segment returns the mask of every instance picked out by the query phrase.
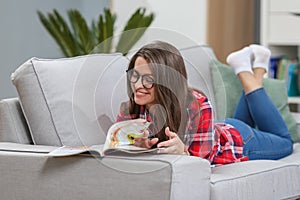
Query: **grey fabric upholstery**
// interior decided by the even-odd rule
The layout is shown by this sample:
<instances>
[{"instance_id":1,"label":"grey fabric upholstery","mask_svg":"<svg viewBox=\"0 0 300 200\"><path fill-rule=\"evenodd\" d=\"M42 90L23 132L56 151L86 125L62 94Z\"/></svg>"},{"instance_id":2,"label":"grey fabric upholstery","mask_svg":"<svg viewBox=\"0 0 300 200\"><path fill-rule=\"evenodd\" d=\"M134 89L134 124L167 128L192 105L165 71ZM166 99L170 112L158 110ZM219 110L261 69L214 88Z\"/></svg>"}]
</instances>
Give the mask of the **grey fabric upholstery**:
<instances>
[{"instance_id":1,"label":"grey fabric upholstery","mask_svg":"<svg viewBox=\"0 0 300 200\"><path fill-rule=\"evenodd\" d=\"M286 158L286 160L275 161L271 160L259 160L237 163L213 168L211 178L211 199L220 200L225 198L230 199L253 199L257 200L274 199L286 199L300 195L300 168L299 164L300 160L300 146L298 143L294 148L297 153L294 154ZM287 158L289 158L290 162L287 162Z\"/></svg>"},{"instance_id":2,"label":"grey fabric upholstery","mask_svg":"<svg viewBox=\"0 0 300 200\"><path fill-rule=\"evenodd\" d=\"M201 91L205 94L207 95L211 102L213 107L215 107L215 101L213 88L212 81L210 74L210 67L211 60L217 59L216 58L213 51L212 50L209 46L196 46L192 47L186 48L179 50L182 55L184 59L188 75L188 80L189 86L193 87Z\"/></svg>"},{"instance_id":3,"label":"grey fabric upholstery","mask_svg":"<svg viewBox=\"0 0 300 200\"><path fill-rule=\"evenodd\" d=\"M24 144L32 144L32 140L29 132L27 124L20 106L19 100L16 98L12 98L8 99L4 99L0 101L0 141L7 142L12 142Z\"/></svg>"},{"instance_id":4,"label":"grey fabric upholstery","mask_svg":"<svg viewBox=\"0 0 300 200\"><path fill-rule=\"evenodd\" d=\"M172 199L177 200L194 198L197 199L209 199L210 184L209 183L210 166L207 161L194 157L170 155L146 155L130 157L123 157L113 156L101 158L87 155L66 157L62 158L47 158L45 152L47 148L40 146L17 145L12 145L8 143L0 143L0 149L12 150L14 151L0 151L0 175L1 179L0 184L1 199L41 199L45 200L62 199L66 200L70 199L85 199L89 200L96 199L140 199ZM26 149L27 152L16 152ZM49 152L53 147L48 148ZM201 189L194 189L199 187L200 185Z\"/></svg>"},{"instance_id":5,"label":"grey fabric upholstery","mask_svg":"<svg viewBox=\"0 0 300 200\"><path fill-rule=\"evenodd\" d=\"M41 145L52 145L56 146L67 145L87 145L100 144L104 142L106 132L99 127L98 119L105 116L111 121L115 121L115 117L118 110L116 106L126 99L125 76L125 70L129 60L119 54L94 54L92 55L71 58L53 59L43 59L33 58L27 61L12 74L12 80L17 89L21 104L31 132L33 143ZM95 108L99 109L95 113Z\"/></svg>"}]
</instances>

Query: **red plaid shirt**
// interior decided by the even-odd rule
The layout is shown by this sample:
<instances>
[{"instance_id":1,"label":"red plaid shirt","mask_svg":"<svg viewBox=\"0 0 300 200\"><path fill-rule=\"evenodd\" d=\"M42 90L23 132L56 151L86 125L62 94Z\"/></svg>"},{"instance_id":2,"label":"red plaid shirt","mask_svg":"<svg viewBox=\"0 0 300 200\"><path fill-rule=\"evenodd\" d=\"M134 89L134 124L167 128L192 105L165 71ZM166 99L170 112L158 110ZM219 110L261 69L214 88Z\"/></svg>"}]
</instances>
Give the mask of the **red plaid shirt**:
<instances>
[{"instance_id":1,"label":"red plaid shirt","mask_svg":"<svg viewBox=\"0 0 300 200\"><path fill-rule=\"evenodd\" d=\"M189 116L184 137L184 142L188 149L191 155L200 157L209 160L213 164L226 164L248 160L248 158L243 156L243 141L241 136L237 129L232 126L228 124L222 123L214 123L212 112L212 108L210 103L207 98L207 97L196 91L192 91L195 98L187 109ZM145 107L141 106L140 112L139 116L135 115L126 115L121 110L117 118L117 121L121 121L131 119L139 118L143 118L148 121L152 121L150 116L145 111Z\"/></svg>"}]
</instances>

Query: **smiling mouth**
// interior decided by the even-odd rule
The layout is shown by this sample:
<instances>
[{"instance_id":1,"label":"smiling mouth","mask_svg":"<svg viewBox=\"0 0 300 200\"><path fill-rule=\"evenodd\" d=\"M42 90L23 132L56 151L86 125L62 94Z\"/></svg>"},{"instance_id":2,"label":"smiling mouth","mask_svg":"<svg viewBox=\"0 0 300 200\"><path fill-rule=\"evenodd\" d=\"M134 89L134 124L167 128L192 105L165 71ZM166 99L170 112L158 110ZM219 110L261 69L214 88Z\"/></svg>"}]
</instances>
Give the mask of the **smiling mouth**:
<instances>
[{"instance_id":1,"label":"smiling mouth","mask_svg":"<svg viewBox=\"0 0 300 200\"><path fill-rule=\"evenodd\" d=\"M138 90L134 93L138 96L144 96L149 94L149 92L141 91Z\"/></svg>"},{"instance_id":2,"label":"smiling mouth","mask_svg":"<svg viewBox=\"0 0 300 200\"><path fill-rule=\"evenodd\" d=\"M138 96L142 96L140 97L147 95L148 95L151 93L145 90L139 90L139 89L135 91L135 95Z\"/></svg>"}]
</instances>

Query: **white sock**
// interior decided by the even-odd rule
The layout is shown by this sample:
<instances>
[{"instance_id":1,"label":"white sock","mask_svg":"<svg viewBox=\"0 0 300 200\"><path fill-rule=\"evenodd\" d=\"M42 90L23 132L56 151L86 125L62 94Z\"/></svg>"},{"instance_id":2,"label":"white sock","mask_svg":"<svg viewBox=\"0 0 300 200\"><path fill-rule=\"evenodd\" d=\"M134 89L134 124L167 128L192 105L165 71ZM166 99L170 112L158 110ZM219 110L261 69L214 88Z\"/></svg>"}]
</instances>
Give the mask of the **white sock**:
<instances>
[{"instance_id":1,"label":"white sock","mask_svg":"<svg viewBox=\"0 0 300 200\"><path fill-rule=\"evenodd\" d=\"M249 47L246 47L238 51L236 51L230 54L229 55L226 60L229 65L234 68L235 74L241 73L239 72L247 71L253 73L251 66L251 62L250 58L251 54L251 51Z\"/></svg>"},{"instance_id":2,"label":"white sock","mask_svg":"<svg viewBox=\"0 0 300 200\"><path fill-rule=\"evenodd\" d=\"M250 45L250 47L252 51L253 55L253 68L264 68L267 72L268 70L269 64L271 53L271 51L267 48L263 46L255 44Z\"/></svg>"}]
</instances>

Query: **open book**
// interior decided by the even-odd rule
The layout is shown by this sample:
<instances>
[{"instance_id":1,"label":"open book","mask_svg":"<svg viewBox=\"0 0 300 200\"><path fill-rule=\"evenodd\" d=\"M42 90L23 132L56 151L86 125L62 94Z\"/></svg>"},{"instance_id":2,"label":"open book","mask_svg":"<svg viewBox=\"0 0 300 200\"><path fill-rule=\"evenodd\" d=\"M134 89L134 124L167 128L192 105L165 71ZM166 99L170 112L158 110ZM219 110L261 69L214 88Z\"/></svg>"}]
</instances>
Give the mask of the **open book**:
<instances>
[{"instance_id":1,"label":"open book","mask_svg":"<svg viewBox=\"0 0 300 200\"><path fill-rule=\"evenodd\" d=\"M143 119L133 119L135 120L130 120L118 122L114 124L109 128L105 143L104 145L80 146L63 146L56 149L48 153L48 156L58 157L63 156L68 156L85 153L96 154L103 156L112 153L119 152L137 154L137 153L156 152L160 149L154 148L150 149L138 147L133 145L134 143L134 139L143 137L145 131L149 126L151 124Z\"/></svg>"}]
</instances>

